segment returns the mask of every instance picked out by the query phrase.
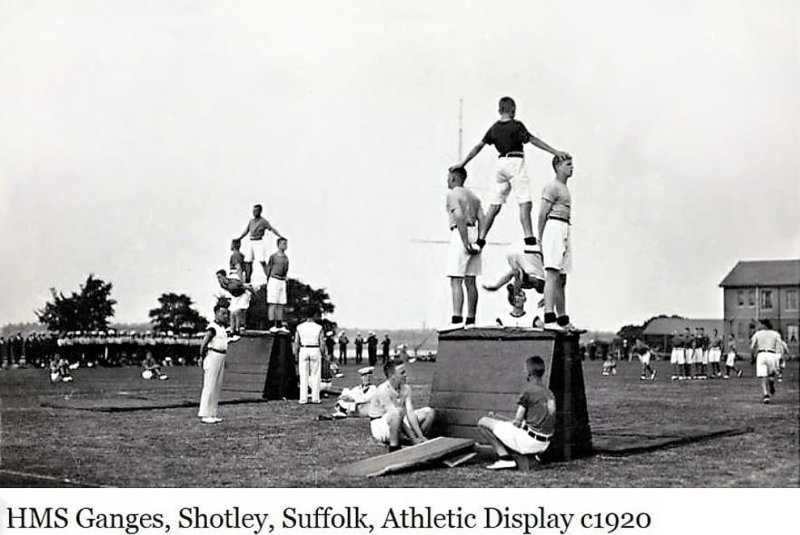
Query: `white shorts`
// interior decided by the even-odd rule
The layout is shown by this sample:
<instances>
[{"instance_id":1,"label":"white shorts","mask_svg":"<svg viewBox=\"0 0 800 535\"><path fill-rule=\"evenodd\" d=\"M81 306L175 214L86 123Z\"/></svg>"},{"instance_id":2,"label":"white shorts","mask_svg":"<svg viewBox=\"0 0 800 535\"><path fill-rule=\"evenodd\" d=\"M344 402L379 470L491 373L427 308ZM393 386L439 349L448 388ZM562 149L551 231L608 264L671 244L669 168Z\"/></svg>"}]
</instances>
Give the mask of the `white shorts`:
<instances>
[{"instance_id":1,"label":"white shorts","mask_svg":"<svg viewBox=\"0 0 800 535\"><path fill-rule=\"evenodd\" d=\"M777 373L778 369L778 355L775 353L761 351L757 354L756 361L756 377L765 377Z\"/></svg>"},{"instance_id":2,"label":"white shorts","mask_svg":"<svg viewBox=\"0 0 800 535\"><path fill-rule=\"evenodd\" d=\"M709 358L709 351L701 348L696 350L695 357L695 363L702 364L708 364Z\"/></svg>"},{"instance_id":3,"label":"white shorts","mask_svg":"<svg viewBox=\"0 0 800 535\"><path fill-rule=\"evenodd\" d=\"M489 200L489 204L494 205L504 205L509 195L513 190L516 199L519 204L531 202L531 191L524 158L514 157L501 157L497 159L496 167L495 182L490 186Z\"/></svg>"},{"instance_id":4,"label":"white shorts","mask_svg":"<svg viewBox=\"0 0 800 535\"><path fill-rule=\"evenodd\" d=\"M517 427L510 421L499 420L489 417L484 417L479 421L478 425L489 430L501 443L509 449L522 454L534 454L544 452L548 447L551 442L537 440L531 436L524 430Z\"/></svg>"},{"instance_id":5,"label":"white shorts","mask_svg":"<svg viewBox=\"0 0 800 535\"><path fill-rule=\"evenodd\" d=\"M722 352L720 348L711 348L708 352L708 362L713 363L719 363L721 360L721 354Z\"/></svg>"},{"instance_id":6,"label":"white shorts","mask_svg":"<svg viewBox=\"0 0 800 535\"><path fill-rule=\"evenodd\" d=\"M671 353L670 360L670 364L676 364L681 365L685 364L685 359L684 348L673 348Z\"/></svg>"},{"instance_id":7,"label":"white shorts","mask_svg":"<svg viewBox=\"0 0 800 535\"><path fill-rule=\"evenodd\" d=\"M267 262L269 255L267 249L266 240L262 238L261 240L249 240L248 245L244 253L245 262Z\"/></svg>"},{"instance_id":8,"label":"white shorts","mask_svg":"<svg viewBox=\"0 0 800 535\"><path fill-rule=\"evenodd\" d=\"M694 348L685 348L685 363L690 365L695 363L696 353L697 350Z\"/></svg>"},{"instance_id":9,"label":"white shorts","mask_svg":"<svg viewBox=\"0 0 800 535\"><path fill-rule=\"evenodd\" d=\"M651 360L651 353L652 352L648 351L647 352L643 354L639 354L639 359L642 364L644 364L649 365Z\"/></svg>"},{"instance_id":10,"label":"white shorts","mask_svg":"<svg viewBox=\"0 0 800 535\"><path fill-rule=\"evenodd\" d=\"M572 268L572 250L570 236L570 225L563 221L548 219L544 228L541 244L544 262L543 263L545 269L554 269L563 274L567 274L571 272Z\"/></svg>"},{"instance_id":11,"label":"white shorts","mask_svg":"<svg viewBox=\"0 0 800 535\"><path fill-rule=\"evenodd\" d=\"M726 361L726 366L729 367L733 368L735 366L736 354L736 353L732 351L727 354Z\"/></svg>"},{"instance_id":12,"label":"white shorts","mask_svg":"<svg viewBox=\"0 0 800 535\"><path fill-rule=\"evenodd\" d=\"M281 280L270 277L267 282L267 304L278 304L282 305L287 304L287 284L285 280Z\"/></svg>"},{"instance_id":13,"label":"white shorts","mask_svg":"<svg viewBox=\"0 0 800 535\"><path fill-rule=\"evenodd\" d=\"M541 254L531 253L526 253L524 247L516 247L508 250L506 254L506 258L509 265L512 269L521 269L527 275L532 278L544 280L545 276L544 272L543 261Z\"/></svg>"},{"instance_id":14,"label":"white shorts","mask_svg":"<svg viewBox=\"0 0 800 535\"><path fill-rule=\"evenodd\" d=\"M464 247L460 234L457 228L453 228L451 232L447 264L447 277L456 277L477 276L481 274L481 254L469 254ZM469 244L475 244L478 237L478 230L476 226L467 227L468 238Z\"/></svg>"},{"instance_id":15,"label":"white shorts","mask_svg":"<svg viewBox=\"0 0 800 535\"><path fill-rule=\"evenodd\" d=\"M370 421L370 426L372 437L377 441L388 444L390 441L390 428L387 417L388 413L381 417ZM424 407L419 409L415 409L415 414L419 420L426 418L432 409L429 407ZM404 425L411 426L407 416L404 416L403 421Z\"/></svg>"},{"instance_id":16,"label":"white shorts","mask_svg":"<svg viewBox=\"0 0 800 535\"><path fill-rule=\"evenodd\" d=\"M232 296L230 307L231 312L242 310L248 310L249 308L251 297L251 291L246 291L239 296Z\"/></svg>"}]
</instances>

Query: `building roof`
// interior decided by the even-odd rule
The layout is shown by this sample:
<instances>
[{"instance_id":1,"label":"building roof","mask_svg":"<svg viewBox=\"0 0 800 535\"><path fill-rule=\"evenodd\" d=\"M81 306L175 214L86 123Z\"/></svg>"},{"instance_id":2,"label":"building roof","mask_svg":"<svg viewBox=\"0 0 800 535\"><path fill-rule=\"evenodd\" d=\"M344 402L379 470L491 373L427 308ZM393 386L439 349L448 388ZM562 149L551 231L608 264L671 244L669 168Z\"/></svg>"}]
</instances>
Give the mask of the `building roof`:
<instances>
[{"instance_id":1,"label":"building roof","mask_svg":"<svg viewBox=\"0 0 800 535\"><path fill-rule=\"evenodd\" d=\"M674 332L683 333L688 326L694 332L695 328L703 328L706 333L710 333L715 329L722 333L724 321L721 319L695 319L673 318L656 318L649 323L642 333L645 336L659 336L670 335Z\"/></svg>"},{"instance_id":2,"label":"building roof","mask_svg":"<svg viewBox=\"0 0 800 535\"><path fill-rule=\"evenodd\" d=\"M800 258L790 260L750 261L739 261L723 280L720 284L721 287L785 286L800 286Z\"/></svg>"}]
</instances>

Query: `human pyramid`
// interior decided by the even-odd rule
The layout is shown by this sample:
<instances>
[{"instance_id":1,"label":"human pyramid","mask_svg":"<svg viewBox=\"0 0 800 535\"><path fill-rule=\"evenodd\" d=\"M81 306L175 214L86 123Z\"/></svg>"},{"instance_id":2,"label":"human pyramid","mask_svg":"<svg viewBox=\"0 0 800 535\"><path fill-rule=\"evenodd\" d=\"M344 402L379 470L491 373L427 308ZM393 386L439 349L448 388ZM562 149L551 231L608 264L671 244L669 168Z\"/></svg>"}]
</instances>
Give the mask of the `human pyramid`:
<instances>
[{"instance_id":1,"label":"human pyramid","mask_svg":"<svg viewBox=\"0 0 800 535\"><path fill-rule=\"evenodd\" d=\"M503 287L507 289L511 311L496 323L505 327L522 327L560 331L575 330L566 311L565 289L567 274L571 271L572 249L570 237L571 196L566 184L573 172L572 158L569 153L555 149L529 132L522 122L515 119L516 105L511 97L502 97L499 102L500 119L491 126L482 139L464 159L450 168L447 182L449 190L446 203L451 235L448 254L447 275L450 279L453 311L450 324L440 330L445 331L475 326L478 298L476 279L481 273L481 258L488 234L503 205L512 192L519 205L519 215L523 233L522 247L512 246L506 255L509 268L496 283L482 285L486 291L496 291ZM531 190L525 163L524 143L528 143L553 155L552 164L556 178L544 185L535 234L533 229ZM467 177L466 165L487 145L493 145L499 153L490 194L488 211L484 213L480 199L464 185ZM538 301L541 311L531 319L525 312L526 290L532 290L544 297ZM462 315L465 292L467 304L466 316Z\"/></svg>"}]
</instances>

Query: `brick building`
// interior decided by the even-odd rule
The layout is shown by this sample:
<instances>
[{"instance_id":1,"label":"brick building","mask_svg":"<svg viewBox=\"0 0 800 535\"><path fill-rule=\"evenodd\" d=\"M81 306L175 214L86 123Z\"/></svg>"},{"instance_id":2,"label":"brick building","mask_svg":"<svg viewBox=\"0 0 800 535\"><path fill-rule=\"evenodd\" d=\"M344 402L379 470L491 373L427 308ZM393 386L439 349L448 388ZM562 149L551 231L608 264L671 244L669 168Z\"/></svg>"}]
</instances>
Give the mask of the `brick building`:
<instances>
[{"instance_id":1,"label":"brick building","mask_svg":"<svg viewBox=\"0 0 800 535\"><path fill-rule=\"evenodd\" d=\"M775 329L779 331L789 347L790 353L795 358L798 354L798 347L800 323L800 259L788 260L758 261L739 261L720 284L724 294L724 326L726 338L732 332L735 336L739 354L747 352L748 343L760 319L769 319Z\"/></svg>"}]
</instances>

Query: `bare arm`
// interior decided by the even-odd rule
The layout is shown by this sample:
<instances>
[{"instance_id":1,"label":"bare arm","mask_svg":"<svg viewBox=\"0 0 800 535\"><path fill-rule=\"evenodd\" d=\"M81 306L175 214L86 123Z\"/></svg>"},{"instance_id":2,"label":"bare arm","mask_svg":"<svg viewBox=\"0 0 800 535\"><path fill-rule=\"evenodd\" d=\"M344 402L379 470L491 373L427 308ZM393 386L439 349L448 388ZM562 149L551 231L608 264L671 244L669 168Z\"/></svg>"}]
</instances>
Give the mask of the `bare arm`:
<instances>
[{"instance_id":1,"label":"bare arm","mask_svg":"<svg viewBox=\"0 0 800 535\"><path fill-rule=\"evenodd\" d=\"M416 436L411 438L417 441L423 441L427 440L424 435L420 427L411 399L411 395L409 391L405 401L405 411L408 421L413 432Z\"/></svg>"},{"instance_id":2,"label":"bare arm","mask_svg":"<svg viewBox=\"0 0 800 535\"><path fill-rule=\"evenodd\" d=\"M513 418L513 423L516 427L520 427L523 425L526 414L526 409L523 405L518 405L517 408L514 419Z\"/></svg>"},{"instance_id":3,"label":"bare arm","mask_svg":"<svg viewBox=\"0 0 800 535\"><path fill-rule=\"evenodd\" d=\"M548 144L544 141L537 137L531 134L528 140L529 143L540 149L550 153L554 155L554 156L569 157L569 153L555 149Z\"/></svg>"},{"instance_id":4,"label":"bare arm","mask_svg":"<svg viewBox=\"0 0 800 535\"><path fill-rule=\"evenodd\" d=\"M241 241L248 233L249 231L249 221L242 233L237 239Z\"/></svg>"},{"instance_id":5,"label":"bare arm","mask_svg":"<svg viewBox=\"0 0 800 535\"><path fill-rule=\"evenodd\" d=\"M484 284L483 288L488 291L496 291L498 290L510 282L514 277L514 270L509 270L494 284Z\"/></svg>"},{"instance_id":6,"label":"bare arm","mask_svg":"<svg viewBox=\"0 0 800 535\"><path fill-rule=\"evenodd\" d=\"M540 244L541 242L544 229L548 216L553 206L553 202L543 198L541 202L538 219L538 237Z\"/></svg>"},{"instance_id":7,"label":"bare arm","mask_svg":"<svg viewBox=\"0 0 800 535\"><path fill-rule=\"evenodd\" d=\"M266 277L268 280L271 276L272 271L274 263L274 255L270 255L269 259L268 260L266 271Z\"/></svg>"},{"instance_id":8,"label":"bare arm","mask_svg":"<svg viewBox=\"0 0 800 535\"><path fill-rule=\"evenodd\" d=\"M457 164L452 167L454 168L464 168L482 149L486 144L482 141L475 145L463 160Z\"/></svg>"},{"instance_id":9,"label":"bare arm","mask_svg":"<svg viewBox=\"0 0 800 535\"><path fill-rule=\"evenodd\" d=\"M279 238L283 238L283 237L279 232L277 229L275 229L265 218L266 228Z\"/></svg>"},{"instance_id":10,"label":"bare arm","mask_svg":"<svg viewBox=\"0 0 800 535\"><path fill-rule=\"evenodd\" d=\"M208 345L213 338L215 334L213 330L207 330L203 339L200 346L200 353L201 357L205 357L208 351Z\"/></svg>"}]
</instances>

